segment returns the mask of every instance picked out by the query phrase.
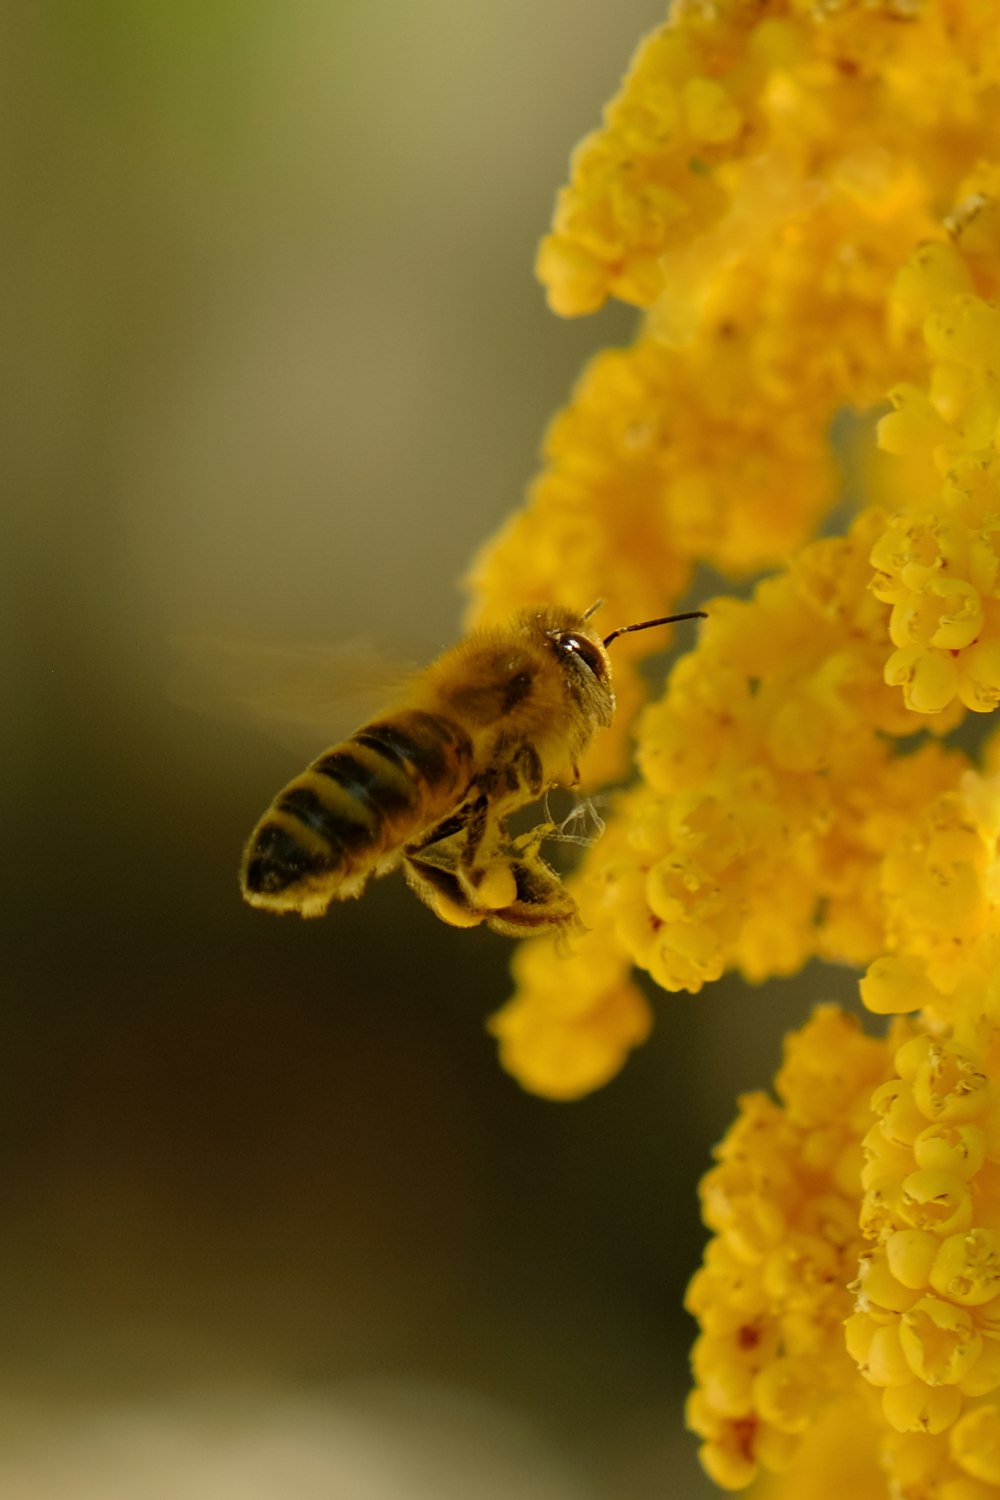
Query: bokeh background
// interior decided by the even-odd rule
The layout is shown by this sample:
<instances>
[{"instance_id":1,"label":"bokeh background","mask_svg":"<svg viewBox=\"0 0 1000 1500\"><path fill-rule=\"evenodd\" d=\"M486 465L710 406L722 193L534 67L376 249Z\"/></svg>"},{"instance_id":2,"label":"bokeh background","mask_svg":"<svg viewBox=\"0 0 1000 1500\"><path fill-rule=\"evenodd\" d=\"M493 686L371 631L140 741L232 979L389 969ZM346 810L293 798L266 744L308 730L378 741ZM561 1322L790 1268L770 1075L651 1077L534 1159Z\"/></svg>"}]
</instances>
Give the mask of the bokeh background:
<instances>
[{"instance_id":1,"label":"bokeh background","mask_svg":"<svg viewBox=\"0 0 1000 1500\"><path fill-rule=\"evenodd\" d=\"M420 663L455 637L462 612L458 581L475 549L521 498L544 426L591 350L631 336L626 309L567 325L548 314L530 268L573 142L596 122L640 34L662 17L660 0L174 0L48 0L0 7L3 192L5 580L0 648L8 691L0 1061L0 1493L8 1500L221 1500L638 1499L709 1494L681 1420L691 1328L680 1299L701 1247L694 1186L743 1089L765 1085L806 994L848 996L851 976L826 973L758 995L732 983L699 998L657 996L657 1034L606 1091L570 1107L530 1098L500 1071L482 1021L506 997L509 945L488 933L447 930L391 879L317 923L273 919L240 905L234 871L248 828L303 759L225 703L203 715L172 691L178 635L372 643Z\"/></svg>"}]
</instances>

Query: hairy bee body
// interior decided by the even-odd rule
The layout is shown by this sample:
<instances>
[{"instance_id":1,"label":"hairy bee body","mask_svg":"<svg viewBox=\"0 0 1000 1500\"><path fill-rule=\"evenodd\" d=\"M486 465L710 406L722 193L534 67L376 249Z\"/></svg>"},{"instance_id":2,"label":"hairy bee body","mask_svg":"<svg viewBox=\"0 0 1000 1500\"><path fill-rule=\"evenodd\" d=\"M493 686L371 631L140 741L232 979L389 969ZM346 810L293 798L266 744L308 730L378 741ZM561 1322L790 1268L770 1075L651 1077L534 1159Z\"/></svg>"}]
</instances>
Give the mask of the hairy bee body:
<instances>
[{"instance_id":1,"label":"hairy bee body","mask_svg":"<svg viewBox=\"0 0 1000 1500\"><path fill-rule=\"evenodd\" d=\"M576 905L538 851L545 828L514 840L507 831L506 819L559 781L576 781L578 760L598 726L611 724L615 705L607 649L582 616L561 608L523 610L506 629L476 631L414 678L404 699L342 743L326 751L280 792L251 835L244 854L240 880L245 900L258 907L310 917L323 914L333 900L359 895L368 880L401 864L412 889L445 920L462 927L485 923L512 936L573 923Z\"/></svg>"}]
</instances>

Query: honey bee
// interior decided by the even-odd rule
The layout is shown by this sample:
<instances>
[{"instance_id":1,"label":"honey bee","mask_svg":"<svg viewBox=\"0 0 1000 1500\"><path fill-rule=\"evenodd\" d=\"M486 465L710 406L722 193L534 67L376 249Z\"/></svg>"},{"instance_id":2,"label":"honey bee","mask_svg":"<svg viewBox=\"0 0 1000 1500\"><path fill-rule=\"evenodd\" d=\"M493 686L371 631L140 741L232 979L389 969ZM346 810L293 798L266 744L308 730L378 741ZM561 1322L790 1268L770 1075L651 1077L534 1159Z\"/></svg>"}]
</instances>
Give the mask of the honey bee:
<instances>
[{"instance_id":1,"label":"honey bee","mask_svg":"<svg viewBox=\"0 0 1000 1500\"><path fill-rule=\"evenodd\" d=\"M611 725L615 707L608 647L618 634L705 616L698 611L623 627L602 638L588 623L598 604L581 615L563 607L529 608L517 614L506 628L475 631L413 678L405 695L385 713L318 757L279 793L250 836L240 870L242 895L252 906L309 917L322 916L333 901L359 896L368 880L402 865L408 885L441 919L459 928L485 924L499 933L517 937L573 925L578 920L575 901L540 853L541 842L554 831L548 822L516 838L507 831L508 818L558 784L576 785L579 761L597 729Z\"/></svg>"}]
</instances>

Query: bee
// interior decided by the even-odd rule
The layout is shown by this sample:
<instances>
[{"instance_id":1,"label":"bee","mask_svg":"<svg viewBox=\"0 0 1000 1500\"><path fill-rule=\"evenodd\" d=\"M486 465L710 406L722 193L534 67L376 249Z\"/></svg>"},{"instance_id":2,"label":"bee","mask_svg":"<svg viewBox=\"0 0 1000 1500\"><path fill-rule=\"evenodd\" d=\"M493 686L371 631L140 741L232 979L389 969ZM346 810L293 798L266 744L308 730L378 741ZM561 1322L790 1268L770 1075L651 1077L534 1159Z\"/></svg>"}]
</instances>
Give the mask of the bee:
<instances>
[{"instance_id":1,"label":"bee","mask_svg":"<svg viewBox=\"0 0 1000 1500\"><path fill-rule=\"evenodd\" d=\"M243 897L254 907L311 918L324 914L332 902L360 895L368 880L401 866L410 888L443 920L459 928L480 925L516 937L570 926L578 920L575 902L539 851L553 826L547 822L517 838L508 833L508 818L558 784L578 784L580 759L597 729L611 724L616 709L608 647L619 634L704 616L698 611L622 627L602 639L588 622L601 601L582 614L557 606L522 610L505 628L476 630L413 678L406 693L382 715L324 753L280 791L251 834L239 872Z\"/></svg>"}]
</instances>

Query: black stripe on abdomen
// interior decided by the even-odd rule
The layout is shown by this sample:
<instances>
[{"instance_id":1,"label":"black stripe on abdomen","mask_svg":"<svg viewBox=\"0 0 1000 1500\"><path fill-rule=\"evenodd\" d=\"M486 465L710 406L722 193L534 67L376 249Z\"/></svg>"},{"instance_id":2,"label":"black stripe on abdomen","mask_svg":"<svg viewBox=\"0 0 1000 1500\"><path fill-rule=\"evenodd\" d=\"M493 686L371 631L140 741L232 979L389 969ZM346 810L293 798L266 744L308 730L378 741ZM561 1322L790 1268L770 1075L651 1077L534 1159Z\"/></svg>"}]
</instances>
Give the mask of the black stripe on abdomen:
<instances>
[{"instance_id":1,"label":"black stripe on abdomen","mask_svg":"<svg viewBox=\"0 0 1000 1500\"><path fill-rule=\"evenodd\" d=\"M370 726L324 754L280 792L252 837L244 858L243 878L246 891L278 909L320 910L335 896L346 881L351 894L357 894L359 881L390 851L401 846L419 830L428 816L438 816L452 795L460 795L468 780L473 745L463 730L446 718L419 710L407 710Z\"/></svg>"},{"instance_id":2,"label":"black stripe on abdomen","mask_svg":"<svg viewBox=\"0 0 1000 1500\"><path fill-rule=\"evenodd\" d=\"M351 743L359 743L382 757L413 781L437 788L443 785L452 786L467 777L473 751L472 742L460 725L443 716L420 710L404 710L391 719L370 724L357 734Z\"/></svg>"},{"instance_id":3,"label":"black stripe on abdomen","mask_svg":"<svg viewBox=\"0 0 1000 1500\"><path fill-rule=\"evenodd\" d=\"M334 854L353 853L374 841L379 832L379 820L367 809L354 800L346 803L340 798L334 807L326 802L313 787L301 781L290 785L276 800L276 809L296 818L327 844Z\"/></svg>"},{"instance_id":4,"label":"black stripe on abdomen","mask_svg":"<svg viewBox=\"0 0 1000 1500\"><path fill-rule=\"evenodd\" d=\"M263 896L273 896L332 868L330 854L307 848L291 830L278 822L265 821L257 830L247 851L243 873L244 886L251 893Z\"/></svg>"},{"instance_id":5,"label":"black stripe on abdomen","mask_svg":"<svg viewBox=\"0 0 1000 1500\"><path fill-rule=\"evenodd\" d=\"M349 747L343 747L327 753L311 766L310 770L334 782L368 817L396 819L401 815L415 813L419 805L418 794L411 783L392 761L380 754L369 752L365 759L352 753Z\"/></svg>"}]
</instances>

